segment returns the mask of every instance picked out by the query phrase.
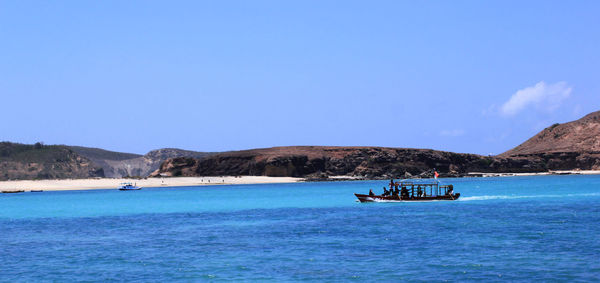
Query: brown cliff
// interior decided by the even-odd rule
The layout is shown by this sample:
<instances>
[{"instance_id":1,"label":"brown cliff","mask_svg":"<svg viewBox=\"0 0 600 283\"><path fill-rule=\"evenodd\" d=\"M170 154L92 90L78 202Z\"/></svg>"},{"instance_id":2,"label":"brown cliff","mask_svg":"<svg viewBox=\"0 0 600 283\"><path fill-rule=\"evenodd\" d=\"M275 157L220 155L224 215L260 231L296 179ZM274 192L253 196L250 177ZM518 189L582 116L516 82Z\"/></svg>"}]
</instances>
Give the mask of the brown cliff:
<instances>
[{"instance_id":1,"label":"brown cliff","mask_svg":"<svg viewBox=\"0 0 600 283\"><path fill-rule=\"evenodd\" d=\"M600 111L589 114L579 120L563 124L556 124L544 130L521 145L498 156L486 156L422 149L371 147L333 147L311 146L278 147L221 153L203 158L176 158L167 160L151 176L199 176L244 175L285 176L303 177L343 175L370 178L405 177L417 175L429 176L434 168L444 176L462 176L469 172L505 173L512 172L544 172L549 170L600 169Z\"/></svg>"},{"instance_id":2,"label":"brown cliff","mask_svg":"<svg viewBox=\"0 0 600 283\"><path fill-rule=\"evenodd\" d=\"M346 176L360 176L366 178L408 177L417 175L430 176L434 168L444 176L461 176L471 171L488 172L536 172L545 170L542 164L530 163L525 160L513 160L504 158L488 157L472 154L456 153L426 149L391 148L379 147L335 147L313 146L291 146L239 151L216 154L202 159L186 158L176 158L165 161L151 176L204 176L237 175L290 176L295 177Z\"/></svg>"}]
</instances>

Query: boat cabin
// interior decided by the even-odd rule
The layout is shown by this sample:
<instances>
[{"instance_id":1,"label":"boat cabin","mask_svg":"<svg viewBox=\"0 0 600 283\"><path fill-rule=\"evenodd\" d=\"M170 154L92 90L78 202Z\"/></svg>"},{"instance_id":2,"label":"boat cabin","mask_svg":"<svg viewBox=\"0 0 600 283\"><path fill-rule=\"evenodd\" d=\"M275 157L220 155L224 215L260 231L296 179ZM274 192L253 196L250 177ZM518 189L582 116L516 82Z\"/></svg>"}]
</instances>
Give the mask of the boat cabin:
<instances>
[{"instance_id":1,"label":"boat cabin","mask_svg":"<svg viewBox=\"0 0 600 283\"><path fill-rule=\"evenodd\" d=\"M439 182L429 182L407 181L395 182L393 188L395 189L399 188L401 193L405 191L404 196L407 196L409 198L413 198L429 196L444 196L449 195L453 193L453 185L440 185Z\"/></svg>"}]
</instances>

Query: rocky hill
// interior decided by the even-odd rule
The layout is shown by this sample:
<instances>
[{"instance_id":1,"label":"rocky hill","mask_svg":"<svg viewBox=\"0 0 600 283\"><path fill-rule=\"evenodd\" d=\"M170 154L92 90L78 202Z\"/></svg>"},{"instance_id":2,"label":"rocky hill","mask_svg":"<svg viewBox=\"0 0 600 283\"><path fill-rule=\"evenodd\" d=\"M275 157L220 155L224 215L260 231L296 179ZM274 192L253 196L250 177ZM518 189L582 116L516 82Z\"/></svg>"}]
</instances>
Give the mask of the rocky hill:
<instances>
[{"instance_id":1,"label":"rocky hill","mask_svg":"<svg viewBox=\"0 0 600 283\"><path fill-rule=\"evenodd\" d=\"M536 135L520 145L500 155L499 157L517 159L526 159L532 161L543 162L548 169L553 170L561 169L566 170L577 169L590 170L600 170L600 110L589 114L578 120L563 124L555 124L543 130Z\"/></svg>"},{"instance_id":2,"label":"rocky hill","mask_svg":"<svg viewBox=\"0 0 600 283\"><path fill-rule=\"evenodd\" d=\"M366 178L407 177L418 175L430 177L434 168L444 176L461 176L471 171L486 172L531 172L544 171L543 165L538 163L531 163L526 160L516 160L510 159L423 149L390 148L380 147L334 147L312 146L296 146L292 147L278 147L221 153L199 159L191 158L175 158L166 161L152 176L199 176L244 175L284 176L322 178L328 176L358 176Z\"/></svg>"},{"instance_id":3,"label":"rocky hill","mask_svg":"<svg viewBox=\"0 0 600 283\"><path fill-rule=\"evenodd\" d=\"M516 148L497 156L485 156L421 149L370 147L331 147L311 146L279 147L220 153L202 158L176 158L167 160L152 176L199 176L244 175L287 176L316 178L336 175L355 176L370 178L407 177L417 175L425 176L431 173L434 168L444 176L461 176L469 172L505 173L510 172L544 172L550 170L600 170L600 111L589 114L579 120L563 124L552 125Z\"/></svg>"},{"instance_id":4,"label":"rocky hill","mask_svg":"<svg viewBox=\"0 0 600 283\"><path fill-rule=\"evenodd\" d=\"M212 153L190 151L172 148L166 148L151 151L144 155L116 152L96 148L92 148L73 146L69 146L72 150L91 160L95 164L102 167L106 177L116 178L130 176L134 176L145 177L154 171L158 169L161 163L170 158L181 157L186 157L201 158Z\"/></svg>"},{"instance_id":5,"label":"rocky hill","mask_svg":"<svg viewBox=\"0 0 600 283\"><path fill-rule=\"evenodd\" d=\"M555 124L545 129L520 145L502 154L502 156L511 156L543 153L566 152L600 152L600 110L589 114L578 120L562 124Z\"/></svg>"},{"instance_id":6,"label":"rocky hill","mask_svg":"<svg viewBox=\"0 0 600 283\"><path fill-rule=\"evenodd\" d=\"M107 151L102 149L71 146L24 145L6 142L0 143L0 180L13 179L71 178L141 176L205 176L240 175L285 176L320 178L338 175L369 178L405 177L416 176L430 177L434 168L443 176L462 176L469 172L505 173L510 172L542 172L550 170L600 170L600 110L573 122L552 125L517 147L497 156L486 156L422 149L367 147L292 146L217 153L198 152L169 148L154 150L144 155Z\"/></svg>"},{"instance_id":7,"label":"rocky hill","mask_svg":"<svg viewBox=\"0 0 600 283\"><path fill-rule=\"evenodd\" d=\"M104 177L103 169L95 164L90 160L64 146L36 144L30 145L6 142L0 142L0 180L29 179L52 179L75 178Z\"/></svg>"}]
</instances>

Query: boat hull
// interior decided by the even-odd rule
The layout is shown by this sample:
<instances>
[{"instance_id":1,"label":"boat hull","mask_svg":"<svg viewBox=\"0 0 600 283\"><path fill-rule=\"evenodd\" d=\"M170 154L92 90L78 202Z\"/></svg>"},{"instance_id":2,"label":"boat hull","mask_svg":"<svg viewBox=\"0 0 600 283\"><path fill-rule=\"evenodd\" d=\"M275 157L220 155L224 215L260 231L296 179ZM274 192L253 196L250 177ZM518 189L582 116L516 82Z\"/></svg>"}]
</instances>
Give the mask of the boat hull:
<instances>
[{"instance_id":1,"label":"boat hull","mask_svg":"<svg viewBox=\"0 0 600 283\"><path fill-rule=\"evenodd\" d=\"M451 201L456 200L460 197L460 193L456 193L451 195L431 196L420 197L410 198L404 199L399 196L388 196L374 195L354 194L360 202L412 202L435 201L440 201L442 200L447 201Z\"/></svg>"},{"instance_id":2,"label":"boat hull","mask_svg":"<svg viewBox=\"0 0 600 283\"><path fill-rule=\"evenodd\" d=\"M119 188L120 191L129 191L140 190L143 188L139 187L135 187L137 188Z\"/></svg>"}]
</instances>

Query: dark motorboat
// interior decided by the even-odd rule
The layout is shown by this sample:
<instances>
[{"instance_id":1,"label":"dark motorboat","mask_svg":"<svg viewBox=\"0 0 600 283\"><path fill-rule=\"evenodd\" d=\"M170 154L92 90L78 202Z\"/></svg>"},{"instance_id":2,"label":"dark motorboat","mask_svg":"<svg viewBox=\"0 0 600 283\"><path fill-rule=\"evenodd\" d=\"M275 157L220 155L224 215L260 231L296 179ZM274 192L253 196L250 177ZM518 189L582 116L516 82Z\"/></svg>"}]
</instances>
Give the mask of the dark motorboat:
<instances>
[{"instance_id":1,"label":"dark motorboat","mask_svg":"<svg viewBox=\"0 0 600 283\"><path fill-rule=\"evenodd\" d=\"M354 194L360 202L405 202L428 201L432 201L445 200L450 201L458 199L460 197L460 193L453 193L453 185L440 185L438 180L436 178L435 181L422 182L414 181L405 181L395 182L391 179L389 191L384 188L384 194L380 195L376 195L371 192L368 194Z\"/></svg>"},{"instance_id":2,"label":"dark motorboat","mask_svg":"<svg viewBox=\"0 0 600 283\"><path fill-rule=\"evenodd\" d=\"M20 193L24 192L24 190L3 190L2 193Z\"/></svg>"}]
</instances>

